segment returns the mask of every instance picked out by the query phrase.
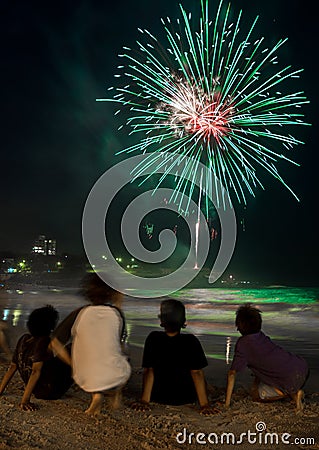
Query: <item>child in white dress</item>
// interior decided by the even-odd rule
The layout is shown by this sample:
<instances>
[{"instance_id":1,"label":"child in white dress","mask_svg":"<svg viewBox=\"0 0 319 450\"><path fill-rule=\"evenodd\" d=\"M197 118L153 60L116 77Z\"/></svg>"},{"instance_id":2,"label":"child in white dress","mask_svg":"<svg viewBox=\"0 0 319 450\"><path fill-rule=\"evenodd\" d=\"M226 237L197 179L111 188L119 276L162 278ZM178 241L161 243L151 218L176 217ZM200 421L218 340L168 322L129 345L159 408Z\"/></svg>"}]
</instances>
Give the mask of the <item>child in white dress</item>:
<instances>
[{"instance_id":1,"label":"child in white dress","mask_svg":"<svg viewBox=\"0 0 319 450\"><path fill-rule=\"evenodd\" d=\"M99 414L103 401L103 393L110 390L115 390L113 400L113 407L118 407L119 395L120 389L124 386L130 377L131 369L126 356L123 354L121 346L121 332L123 325L123 320L121 315L117 309L111 305L98 304L84 308L78 315L72 328L73 343L72 348L72 358L73 376L74 380L83 390L92 394L92 401L90 406L86 412L90 414Z\"/></svg>"},{"instance_id":2,"label":"child in white dress","mask_svg":"<svg viewBox=\"0 0 319 450\"><path fill-rule=\"evenodd\" d=\"M124 317L120 309L122 294L106 284L95 272L86 276L82 285L82 292L84 296L91 304L80 308L65 318L58 328L53 343L58 342L59 346L53 346L59 350L66 343L70 335L72 338L71 355L74 381L85 391L91 393L92 399L90 406L85 412L94 415L99 414L103 405L104 393L111 392L113 399L112 405L114 409L119 406L121 390L130 377L131 369L127 357L122 350L122 345L126 337Z\"/></svg>"}]
</instances>

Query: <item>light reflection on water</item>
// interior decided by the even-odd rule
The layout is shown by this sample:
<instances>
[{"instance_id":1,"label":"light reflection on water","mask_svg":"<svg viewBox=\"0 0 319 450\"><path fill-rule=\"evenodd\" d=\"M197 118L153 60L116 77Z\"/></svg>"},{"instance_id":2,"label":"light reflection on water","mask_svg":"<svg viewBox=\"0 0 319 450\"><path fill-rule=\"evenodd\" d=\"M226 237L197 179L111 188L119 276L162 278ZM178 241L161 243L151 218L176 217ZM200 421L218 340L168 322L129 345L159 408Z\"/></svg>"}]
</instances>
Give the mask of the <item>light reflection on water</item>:
<instances>
[{"instance_id":1,"label":"light reflection on water","mask_svg":"<svg viewBox=\"0 0 319 450\"><path fill-rule=\"evenodd\" d=\"M188 324L186 330L198 336L210 361L209 367L214 366L214 371L224 375L227 371L233 355L234 346L239 335L234 324L235 312L239 304L250 302L259 307L263 313L263 330L283 347L306 358L312 371L312 384L319 388L319 370L318 365L319 357L318 334L319 304L319 288L279 288L263 289L221 289L217 288L205 289L185 289L172 296L183 301L186 307ZM61 320L70 312L86 302L77 295L77 289L32 290L6 291L0 291L0 318L5 319L9 326L9 344L13 348L18 338L25 330L26 321L31 311L46 304L52 304L59 312ZM160 330L158 318L160 299L140 299L133 297L125 297L123 306L126 317L130 345L139 349L138 359L132 363L140 366L141 352L145 339L151 330Z\"/></svg>"}]
</instances>

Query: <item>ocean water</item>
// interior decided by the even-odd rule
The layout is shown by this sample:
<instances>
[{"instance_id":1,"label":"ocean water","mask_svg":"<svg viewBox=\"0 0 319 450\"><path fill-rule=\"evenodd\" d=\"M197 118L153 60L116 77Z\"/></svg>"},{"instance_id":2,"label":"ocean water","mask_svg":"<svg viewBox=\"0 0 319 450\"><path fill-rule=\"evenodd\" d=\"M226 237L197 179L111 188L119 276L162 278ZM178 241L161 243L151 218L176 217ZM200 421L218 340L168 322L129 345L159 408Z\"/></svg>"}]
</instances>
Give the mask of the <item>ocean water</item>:
<instances>
[{"instance_id":1,"label":"ocean water","mask_svg":"<svg viewBox=\"0 0 319 450\"><path fill-rule=\"evenodd\" d=\"M191 332L198 336L208 358L209 364L206 370L207 377L215 384L220 385L225 383L225 378L233 355L234 347L239 335L234 323L236 310L239 305L248 302L252 303L262 310L263 324L263 331L284 348L305 358L310 366L310 375L306 388L312 391L319 389L319 288L266 287L262 288L212 288L206 289L184 289L171 296L184 302L187 314L187 327L185 332ZM26 321L29 314L33 309L50 303L58 309L61 319L84 302L75 289L52 289L42 290L29 288L25 290L0 291L0 313L9 326L7 332L10 345L13 349L18 338L25 330ZM160 299L141 299L134 297L125 297L123 305L127 323L129 344L133 354L132 364L137 367L141 365L141 357L144 340L151 330L160 329L158 319ZM242 383L248 383L249 372L242 375Z\"/></svg>"}]
</instances>

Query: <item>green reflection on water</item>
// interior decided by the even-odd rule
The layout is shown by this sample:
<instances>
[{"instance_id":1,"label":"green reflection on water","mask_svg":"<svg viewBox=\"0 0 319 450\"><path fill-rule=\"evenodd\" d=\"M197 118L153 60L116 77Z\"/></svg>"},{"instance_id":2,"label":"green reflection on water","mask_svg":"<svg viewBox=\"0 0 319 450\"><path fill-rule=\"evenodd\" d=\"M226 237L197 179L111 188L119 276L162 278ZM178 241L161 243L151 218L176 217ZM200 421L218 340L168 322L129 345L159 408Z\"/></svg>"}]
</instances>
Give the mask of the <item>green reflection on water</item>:
<instances>
[{"instance_id":1,"label":"green reflection on water","mask_svg":"<svg viewBox=\"0 0 319 450\"><path fill-rule=\"evenodd\" d=\"M277 287L275 288L269 287L267 288L253 288L249 289L231 288L224 289L218 288L182 290L174 294L174 297L180 298L186 301L196 301L200 303L201 300L219 303L223 302L240 304L248 302L255 303L278 303L301 304L318 303L319 299L319 288L303 288Z\"/></svg>"},{"instance_id":2,"label":"green reflection on water","mask_svg":"<svg viewBox=\"0 0 319 450\"><path fill-rule=\"evenodd\" d=\"M271 289L267 289L249 290L243 290L241 294L244 298L243 302L244 301L258 302L267 303L283 303L296 304L315 303L318 299L318 293L313 290L309 289L305 290L301 289L284 288L276 289Z\"/></svg>"}]
</instances>

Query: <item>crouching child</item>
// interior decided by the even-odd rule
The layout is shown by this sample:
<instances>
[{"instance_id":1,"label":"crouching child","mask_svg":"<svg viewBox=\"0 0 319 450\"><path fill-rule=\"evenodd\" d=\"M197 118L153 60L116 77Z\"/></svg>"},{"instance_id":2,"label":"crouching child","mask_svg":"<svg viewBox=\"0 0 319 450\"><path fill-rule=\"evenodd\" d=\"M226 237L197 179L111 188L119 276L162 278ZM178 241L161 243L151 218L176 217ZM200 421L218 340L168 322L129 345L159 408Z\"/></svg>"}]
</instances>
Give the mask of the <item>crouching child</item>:
<instances>
[{"instance_id":1,"label":"crouching child","mask_svg":"<svg viewBox=\"0 0 319 450\"><path fill-rule=\"evenodd\" d=\"M302 388L308 376L309 371L306 361L302 358L285 350L276 344L267 336L261 331L262 319L260 311L249 304L237 308L235 325L242 336L238 340L236 344L234 357L228 375L225 406L229 408L235 381L236 373L242 371L247 367L251 370L255 377L251 393L254 401L266 402L270 402L290 397L294 400L297 412L301 411L303 407L303 393Z\"/></svg>"}]
</instances>

